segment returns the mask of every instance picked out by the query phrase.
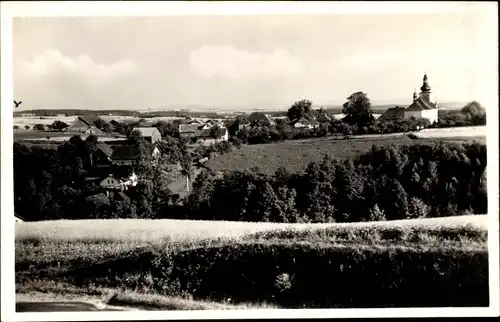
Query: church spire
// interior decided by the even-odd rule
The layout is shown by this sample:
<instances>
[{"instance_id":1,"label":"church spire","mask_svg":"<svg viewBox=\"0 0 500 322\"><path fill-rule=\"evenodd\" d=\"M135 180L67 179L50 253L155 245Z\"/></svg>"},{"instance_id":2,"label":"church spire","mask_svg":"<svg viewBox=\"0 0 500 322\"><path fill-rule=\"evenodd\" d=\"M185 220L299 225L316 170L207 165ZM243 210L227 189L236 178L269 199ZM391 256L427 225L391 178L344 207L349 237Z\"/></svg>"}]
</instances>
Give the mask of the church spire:
<instances>
[{"instance_id":1,"label":"church spire","mask_svg":"<svg viewBox=\"0 0 500 322\"><path fill-rule=\"evenodd\" d=\"M413 101L416 101L418 97L415 88L414 90L413 97Z\"/></svg>"},{"instance_id":2,"label":"church spire","mask_svg":"<svg viewBox=\"0 0 500 322\"><path fill-rule=\"evenodd\" d=\"M423 92L430 92L431 90L431 89L428 83L428 78L426 73L425 72L423 79L423 84L421 88L420 87L422 93Z\"/></svg>"}]
</instances>

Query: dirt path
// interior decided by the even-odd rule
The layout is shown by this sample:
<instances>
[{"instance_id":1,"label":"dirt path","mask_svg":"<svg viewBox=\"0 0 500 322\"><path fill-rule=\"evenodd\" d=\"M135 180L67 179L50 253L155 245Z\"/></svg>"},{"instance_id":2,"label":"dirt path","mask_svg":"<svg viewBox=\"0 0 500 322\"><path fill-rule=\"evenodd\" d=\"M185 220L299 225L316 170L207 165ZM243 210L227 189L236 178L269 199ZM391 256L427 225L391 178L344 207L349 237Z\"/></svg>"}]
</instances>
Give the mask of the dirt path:
<instances>
[{"instance_id":1,"label":"dirt path","mask_svg":"<svg viewBox=\"0 0 500 322\"><path fill-rule=\"evenodd\" d=\"M106 304L106 299L97 296L69 295L68 296L50 293L31 292L29 293L20 293L16 294L16 312L59 312L82 311L124 311L137 310L132 308L127 307L111 306Z\"/></svg>"}]
</instances>

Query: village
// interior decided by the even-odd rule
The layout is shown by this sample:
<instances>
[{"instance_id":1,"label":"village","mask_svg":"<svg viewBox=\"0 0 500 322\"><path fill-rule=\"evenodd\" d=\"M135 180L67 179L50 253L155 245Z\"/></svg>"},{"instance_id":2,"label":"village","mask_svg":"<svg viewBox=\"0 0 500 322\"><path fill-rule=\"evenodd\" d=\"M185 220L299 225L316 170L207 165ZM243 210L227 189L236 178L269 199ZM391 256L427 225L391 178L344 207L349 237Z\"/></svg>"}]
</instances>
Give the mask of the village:
<instances>
[{"instance_id":1,"label":"village","mask_svg":"<svg viewBox=\"0 0 500 322\"><path fill-rule=\"evenodd\" d=\"M100 139L92 158L92 165L93 169L85 180L97 183L100 187L109 191L119 190L123 191L138 184L138 177L134 171L139 153L137 148L128 144L127 136L116 132L116 129L128 125L134 125L130 132L137 131L148 143L147 148L152 158L160 158L165 152L156 144L163 140L162 134L155 125L155 121L144 118L140 119L126 118L115 118L111 115L79 115L70 124L59 129L61 133L67 135L66 139L77 134L83 138L93 135ZM230 136L226 123L237 124L237 128L233 133L236 137L243 128L247 131L263 125L274 127L278 122L287 124L290 128L302 130L311 130L316 131L321 128L328 128L337 115L329 115L325 110L320 110L315 114L306 115L291 120L287 117L274 117L264 112L253 112L245 117L239 116L235 119L200 120L195 118L178 119L173 122L175 130L172 136L187 138L192 146L199 145L209 146L222 142L229 142ZM395 106L389 109L379 117L379 121L417 120L426 119L429 125L438 123L438 104L433 98L432 91L425 73L419 95L414 91L413 101L407 108ZM201 165L209 159L205 157L196 160L196 165ZM172 164L171 169L180 171L180 164ZM188 192L190 188L188 183L183 189L183 193ZM417 125L413 130L422 130L424 125ZM60 140L66 137L54 137Z\"/></svg>"}]
</instances>

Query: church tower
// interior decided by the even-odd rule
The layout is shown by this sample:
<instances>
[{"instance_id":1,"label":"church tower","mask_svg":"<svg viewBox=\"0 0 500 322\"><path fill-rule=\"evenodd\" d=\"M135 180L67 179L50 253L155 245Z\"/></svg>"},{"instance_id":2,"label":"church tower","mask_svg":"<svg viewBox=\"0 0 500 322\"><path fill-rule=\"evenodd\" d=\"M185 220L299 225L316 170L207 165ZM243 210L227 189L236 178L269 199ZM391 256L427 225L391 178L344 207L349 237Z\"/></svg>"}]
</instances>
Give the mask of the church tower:
<instances>
[{"instance_id":1,"label":"church tower","mask_svg":"<svg viewBox=\"0 0 500 322\"><path fill-rule=\"evenodd\" d=\"M424 74L423 80L423 84L421 88L420 97L430 103L434 103L433 98L432 91L431 93L431 88L428 83L428 79L427 74Z\"/></svg>"}]
</instances>

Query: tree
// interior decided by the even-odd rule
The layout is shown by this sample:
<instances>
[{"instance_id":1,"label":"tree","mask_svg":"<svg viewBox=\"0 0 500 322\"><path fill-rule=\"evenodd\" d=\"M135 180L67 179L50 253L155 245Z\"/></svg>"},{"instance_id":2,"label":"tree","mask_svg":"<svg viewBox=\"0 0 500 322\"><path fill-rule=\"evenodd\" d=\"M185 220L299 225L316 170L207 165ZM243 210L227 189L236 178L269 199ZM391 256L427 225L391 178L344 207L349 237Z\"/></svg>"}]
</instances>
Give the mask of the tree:
<instances>
[{"instance_id":1,"label":"tree","mask_svg":"<svg viewBox=\"0 0 500 322\"><path fill-rule=\"evenodd\" d=\"M108 123L105 123L103 126L102 130L106 133L111 133L113 130L112 126Z\"/></svg>"},{"instance_id":2,"label":"tree","mask_svg":"<svg viewBox=\"0 0 500 322\"><path fill-rule=\"evenodd\" d=\"M373 116L371 107L371 103L369 99L365 93L361 92L356 92L349 96L346 101L343 105L342 113L346 115L343 119L343 121L348 123L359 127L368 126L372 124L375 120Z\"/></svg>"},{"instance_id":3,"label":"tree","mask_svg":"<svg viewBox=\"0 0 500 322\"><path fill-rule=\"evenodd\" d=\"M191 157L189 153L183 153L179 161L180 163L181 169L181 173L186 179L186 190L189 194L190 188L190 184L192 176L193 170L193 166Z\"/></svg>"},{"instance_id":4,"label":"tree","mask_svg":"<svg viewBox=\"0 0 500 322\"><path fill-rule=\"evenodd\" d=\"M308 117L312 116L312 102L306 99L304 99L294 103L288 110L288 111L287 115L290 120L294 120L299 119L302 117Z\"/></svg>"},{"instance_id":5,"label":"tree","mask_svg":"<svg viewBox=\"0 0 500 322\"><path fill-rule=\"evenodd\" d=\"M474 124L476 124L485 123L486 119L486 114L485 110L481 105L480 103L476 101L472 101L463 107L461 111L465 116L466 120L470 121Z\"/></svg>"},{"instance_id":6,"label":"tree","mask_svg":"<svg viewBox=\"0 0 500 322\"><path fill-rule=\"evenodd\" d=\"M29 125L25 125L25 129L28 130L30 129L30 126Z\"/></svg>"},{"instance_id":7,"label":"tree","mask_svg":"<svg viewBox=\"0 0 500 322\"><path fill-rule=\"evenodd\" d=\"M477 116L482 116L486 113L484 108L482 107L480 103L476 101L472 101L464 106L461 111L464 114L470 117Z\"/></svg>"},{"instance_id":8,"label":"tree","mask_svg":"<svg viewBox=\"0 0 500 322\"><path fill-rule=\"evenodd\" d=\"M385 221L386 219L384 211L380 209L378 205L376 203L375 205L369 212L369 221Z\"/></svg>"},{"instance_id":9,"label":"tree","mask_svg":"<svg viewBox=\"0 0 500 322\"><path fill-rule=\"evenodd\" d=\"M38 124L34 125L33 129L37 131L43 131L45 130L45 126L42 124Z\"/></svg>"},{"instance_id":10,"label":"tree","mask_svg":"<svg viewBox=\"0 0 500 322\"><path fill-rule=\"evenodd\" d=\"M210 136L215 139L220 139L222 137L223 133L224 130L221 127L217 126L213 126L210 130Z\"/></svg>"},{"instance_id":11,"label":"tree","mask_svg":"<svg viewBox=\"0 0 500 322\"><path fill-rule=\"evenodd\" d=\"M425 218L429 215L430 209L431 208L427 205L420 199L416 197L411 197L408 203L408 218Z\"/></svg>"},{"instance_id":12,"label":"tree","mask_svg":"<svg viewBox=\"0 0 500 322\"><path fill-rule=\"evenodd\" d=\"M103 130L104 126L106 123L103 119L99 118L97 118L94 122L95 127L99 129Z\"/></svg>"},{"instance_id":13,"label":"tree","mask_svg":"<svg viewBox=\"0 0 500 322\"><path fill-rule=\"evenodd\" d=\"M13 130L18 130L21 128L17 125L14 125L13 128Z\"/></svg>"},{"instance_id":14,"label":"tree","mask_svg":"<svg viewBox=\"0 0 500 322\"><path fill-rule=\"evenodd\" d=\"M55 130L61 131L63 129L68 126L66 123L59 120L57 120L53 122L51 126L52 129Z\"/></svg>"}]
</instances>

